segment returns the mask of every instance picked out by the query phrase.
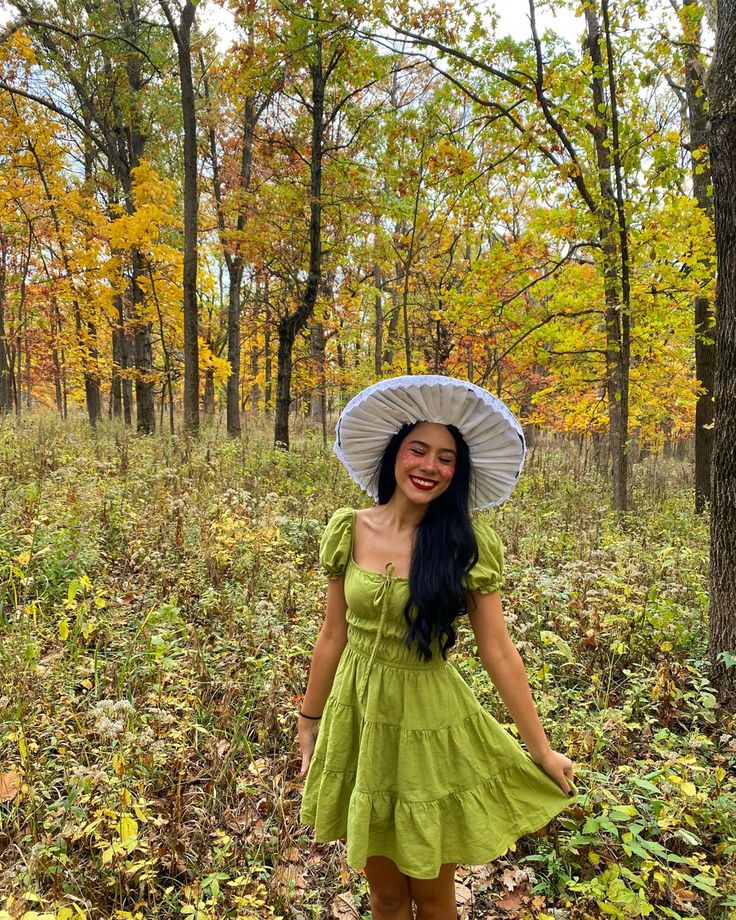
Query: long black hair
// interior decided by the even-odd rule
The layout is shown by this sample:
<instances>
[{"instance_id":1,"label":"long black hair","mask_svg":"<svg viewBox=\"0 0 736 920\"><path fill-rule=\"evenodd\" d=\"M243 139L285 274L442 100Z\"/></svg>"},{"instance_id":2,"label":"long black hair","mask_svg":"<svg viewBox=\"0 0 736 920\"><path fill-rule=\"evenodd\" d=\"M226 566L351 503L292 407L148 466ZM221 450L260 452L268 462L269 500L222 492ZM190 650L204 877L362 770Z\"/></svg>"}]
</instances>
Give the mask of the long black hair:
<instances>
[{"instance_id":1,"label":"long black hair","mask_svg":"<svg viewBox=\"0 0 736 920\"><path fill-rule=\"evenodd\" d=\"M431 642L434 635L440 639L443 660L457 639L452 621L466 609L466 600L461 578L478 562L478 544L468 511L472 472L468 445L455 425L446 425L456 444L456 461L454 474L449 487L428 505L416 533L409 579L410 595L404 610L408 630L403 641L408 649L416 642L418 654L426 661L432 659ZM395 462L401 443L419 422L405 424L389 441L376 472L379 504L387 504L396 489ZM417 615L412 619L413 609Z\"/></svg>"}]
</instances>

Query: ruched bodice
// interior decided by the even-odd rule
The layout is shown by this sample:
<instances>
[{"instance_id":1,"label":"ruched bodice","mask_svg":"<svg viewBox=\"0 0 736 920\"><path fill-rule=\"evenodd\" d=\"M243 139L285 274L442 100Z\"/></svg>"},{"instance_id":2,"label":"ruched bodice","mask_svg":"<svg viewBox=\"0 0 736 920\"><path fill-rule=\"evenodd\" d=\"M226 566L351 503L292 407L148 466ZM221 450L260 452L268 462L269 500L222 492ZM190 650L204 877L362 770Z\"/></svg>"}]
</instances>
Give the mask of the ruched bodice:
<instances>
[{"instance_id":1,"label":"ruched bodice","mask_svg":"<svg viewBox=\"0 0 736 920\"><path fill-rule=\"evenodd\" d=\"M408 625L404 616L404 608L409 596L409 579L394 576L394 563L387 563L385 574L367 570L357 565L351 556L348 561L345 573L344 590L347 603L348 642L356 652L383 663L410 668L438 667L442 665L439 642L435 636L431 645L434 660L422 661L415 648L407 648L403 641Z\"/></svg>"}]
</instances>

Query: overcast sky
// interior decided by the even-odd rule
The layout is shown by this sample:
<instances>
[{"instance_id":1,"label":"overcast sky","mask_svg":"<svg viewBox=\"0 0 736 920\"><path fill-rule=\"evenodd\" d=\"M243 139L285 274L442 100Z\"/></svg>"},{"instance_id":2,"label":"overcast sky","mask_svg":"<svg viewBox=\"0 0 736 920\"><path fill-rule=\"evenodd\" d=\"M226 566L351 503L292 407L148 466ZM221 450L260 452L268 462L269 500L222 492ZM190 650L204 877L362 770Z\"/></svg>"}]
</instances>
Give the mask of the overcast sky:
<instances>
[{"instance_id":1,"label":"overcast sky","mask_svg":"<svg viewBox=\"0 0 736 920\"><path fill-rule=\"evenodd\" d=\"M499 34L510 34L516 39L528 39L530 35L528 16L528 0L481 0L479 6L496 9L499 14ZM576 17L571 9L562 9L551 13L543 8L543 3L538 0L537 20L540 33L550 27L566 38L574 45L578 44L585 25L582 17ZM233 30L233 16L212 0L204 0L198 11L197 17L201 28L216 28L221 36L220 46L223 50L229 45ZM11 10L6 0L0 0L0 25L4 24L11 16ZM661 6L656 11L655 15L659 20L671 18L671 10L666 2L661 2ZM704 42L712 45L713 37L707 26L704 30ZM570 0L570 6L575 4Z\"/></svg>"},{"instance_id":2,"label":"overcast sky","mask_svg":"<svg viewBox=\"0 0 736 920\"><path fill-rule=\"evenodd\" d=\"M525 39L530 38L527 0L497 0L494 4L486 0L483 5L497 10L500 16L499 35L510 34L516 39ZM583 17L576 17L572 11L566 10L557 11L553 14L543 9L537 9L537 22L540 33L550 26L575 44L584 26ZM221 35L220 48L226 48L230 41L233 21L231 14L209 0L198 13L198 20L202 27L217 28Z\"/></svg>"}]
</instances>

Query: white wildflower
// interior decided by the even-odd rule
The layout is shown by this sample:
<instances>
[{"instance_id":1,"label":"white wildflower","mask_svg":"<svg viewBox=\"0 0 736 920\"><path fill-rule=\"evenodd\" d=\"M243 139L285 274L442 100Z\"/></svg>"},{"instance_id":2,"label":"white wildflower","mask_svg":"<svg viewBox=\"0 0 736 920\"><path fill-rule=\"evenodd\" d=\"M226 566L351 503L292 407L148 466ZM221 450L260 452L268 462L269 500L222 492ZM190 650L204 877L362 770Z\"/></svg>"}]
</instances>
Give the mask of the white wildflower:
<instances>
[{"instance_id":1,"label":"white wildflower","mask_svg":"<svg viewBox=\"0 0 736 920\"><path fill-rule=\"evenodd\" d=\"M148 750L156 763L166 759L166 749L165 744L162 740L158 740L149 745Z\"/></svg>"},{"instance_id":2,"label":"white wildflower","mask_svg":"<svg viewBox=\"0 0 736 920\"><path fill-rule=\"evenodd\" d=\"M98 735L104 739L111 740L117 739L125 730L123 722L119 721L113 721L106 716L102 716L97 722L95 726L95 730Z\"/></svg>"},{"instance_id":3,"label":"white wildflower","mask_svg":"<svg viewBox=\"0 0 736 920\"><path fill-rule=\"evenodd\" d=\"M154 723L162 727L166 727L172 724L175 720L174 716L168 711L154 706L149 712L149 716Z\"/></svg>"},{"instance_id":4,"label":"white wildflower","mask_svg":"<svg viewBox=\"0 0 736 920\"><path fill-rule=\"evenodd\" d=\"M128 717L132 717L135 713L135 709L127 699L114 700L104 699L97 702L90 710L90 714L95 721L94 731L103 738L113 740L117 738L125 732L125 722Z\"/></svg>"}]
</instances>

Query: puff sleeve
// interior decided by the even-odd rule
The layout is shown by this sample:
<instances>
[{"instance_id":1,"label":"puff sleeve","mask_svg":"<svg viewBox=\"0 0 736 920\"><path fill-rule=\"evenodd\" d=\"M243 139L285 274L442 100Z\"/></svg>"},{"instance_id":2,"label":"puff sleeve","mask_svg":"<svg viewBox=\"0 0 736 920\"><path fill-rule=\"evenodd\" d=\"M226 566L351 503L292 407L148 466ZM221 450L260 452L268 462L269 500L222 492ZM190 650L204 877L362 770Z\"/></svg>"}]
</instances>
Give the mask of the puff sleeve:
<instances>
[{"instance_id":1,"label":"puff sleeve","mask_svg":"<svg viewBox=\"0 0 736 920\"><path fill-rule=\"evenodd\" d=\"M328 578L338 578L344 573L352 548L352 535L354 515L354 509L345 507L335 511L324 529L319 546L319 562L324 572Z\"/></svg>"},{"instance_id":2,"label":"puff sleeve","mask_svg":"<svg viewBox=\"0 0 736 920\"><path fill-rule=\"evenodd\" d=\"M479 558L477 564L465 575L465 585L467 589L477 591L482 594L492 593L500 588L503 584L503 548L500 538L490 525L484 520L473 521L478 547Z\"/></svg>"}]
</instances>

